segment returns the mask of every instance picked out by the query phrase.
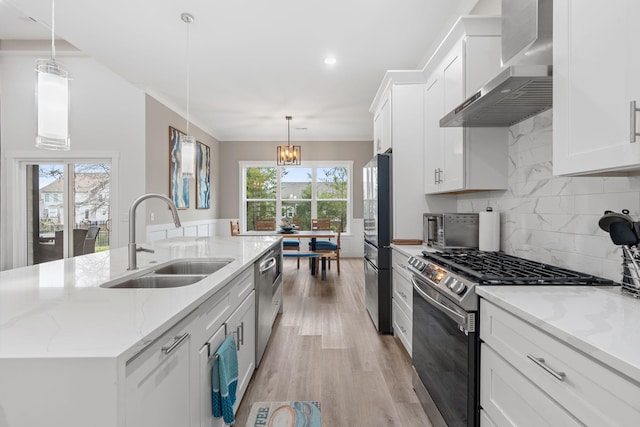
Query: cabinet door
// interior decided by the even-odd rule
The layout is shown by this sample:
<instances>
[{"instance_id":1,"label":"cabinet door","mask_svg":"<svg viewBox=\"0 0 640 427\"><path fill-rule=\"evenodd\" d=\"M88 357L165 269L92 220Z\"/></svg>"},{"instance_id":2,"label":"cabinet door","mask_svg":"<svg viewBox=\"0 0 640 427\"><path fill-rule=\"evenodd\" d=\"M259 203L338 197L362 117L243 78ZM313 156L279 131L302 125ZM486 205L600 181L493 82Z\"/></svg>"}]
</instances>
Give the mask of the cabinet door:
<instances>
[{"instance_id":1,"label":"cabinet door","mask_svg":"<svg viewBox=\"0 0 640 427\"><path fill-rule=\"evenodd\" d=\"M375 154L387 152L392 146L392 130L391 125L392 117L390 97L390 91L385 97L374 119L374 138L375 148L374 152Z\"/></svg>"},{"instance_id":2,"label":"cabinet door","mask_svg":"<svg viewBox=\"0 0 640 427\"><path fill-rule=\"evenodd\" d=\"M214 418L212 414L211 396L212 392L211 387L211 376L212 362L209 358L224 341L226 337L225 335L226 327L222 325L199 351L199 365L200 395L200 427L222 427L225 425L222 417L218 418Z\"/></svg>"},{"instance_id":3,"label":"cabinet door","mask_svg":"<svg viewBox=\"0 0 640 427\"><path fill-rule=\"evenodd\" d=\"M252 291L249 295L232 314L227 321L227 333L232 333L236 334L236 341L238 345L238 375L237 398L234 410L236 410L245 392L252 375L255 368L255 354L256 334L255 315L255 291Z\"/></svg>"},{"instance_id":4,"label":"cabinet door","mask_svg":"<svg viewBox=\"0 0 640 427\"><path fill-rule=\"evenodd\" d=\"M582 424L574 418L556 402L505 361L488 346L484 342L481 346L481 407L496 426L501 427L511 426L534 427L581 426ZM482 423L483 427L488 424Z\"/></svg>"},{"instance_id":5,"label":"cabinet door","mask_svg":"<svg viewBox=\"0 0 640 427\"><path fill-rule=\"evenodd\" d=\"M127 365L126 388L126 425L133 427L160 427L193 426L198 425L191 409L191 399L193 398L190 367L193 353L191 336L185 329L175 329L162 336L160 340Z\"/></svg>"},{"instance_id":6,"label":"cabinet door","mask_svg":"<svg viewBox=\"0 0 640 427\"><path fill-rule=\"evenodd\" d=\"M423 191L428 194L439 192L440 187L439 182L439 177L440 171L443 165L442 154L443 128L440 128L439 121L443 114L444 106L442 77L440 73L436 72L427 80L425 100L425 146L423 154L424 160Z\"/></svg>"},{"instance_id":7,"label":"cabinet door","mask_svg":"<svg viewBox=\"0 0 640 427\"><path fill-rule=\"evenodd\" d=\"M465 183L464 178L464 128L443 128L442 151L443 166L440 181L440 191L453 191L464 188ZM447 113L451 111L464 101L465 88L464 73L464 43L462 39L455 47L444 61L442 70L443 88L443 101L444 109L437 121Z\"/></svg>"},{"instance_id":8,"label":"cabinet door","mask_svg":"<svg viewBox=\"0 0 640 427\"><path fill-rule=\"evenodd\" d=\"M632 134L639 128L632 129L631 101L637 101L640 106L640 58L637 54L637 23L640 18L640 3L636 0L610 0L605 11L596 3L577 0L555 0L554 13L553 141L553 159L554 175L577 174L620 169L640 168L640 138L634 143Z\"/></svg>"}]
</instances>

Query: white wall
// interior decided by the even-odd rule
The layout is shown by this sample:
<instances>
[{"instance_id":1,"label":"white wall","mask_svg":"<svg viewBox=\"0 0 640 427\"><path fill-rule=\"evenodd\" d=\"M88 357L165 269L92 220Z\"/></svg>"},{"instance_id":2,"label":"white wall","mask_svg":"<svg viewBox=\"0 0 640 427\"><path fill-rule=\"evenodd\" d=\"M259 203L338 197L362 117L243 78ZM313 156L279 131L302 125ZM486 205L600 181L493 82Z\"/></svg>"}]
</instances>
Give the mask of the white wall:
<instances>
[{"instance_id":1,"label":"white wall","mask_svg":"<svg viewBox=\"0 0 640 427\"><path fill-rule=\"evenodd\" d=\"M621 250L611 242L610 237L598 227L598 220L607 209L619 212L624 208L629 209L633 218L640 219L640 175L620 173L616 176L574 177L557 177L552 175L552 112L548 111L510 128L508 190L476 193L458 196L458 212L481 211L490 206L501 213L501 249L507 253L604 277L621 282Z\"/></svg>"},{"instance_id":2,"label":"white wall","mask_svg":"<svg viewBox=\"0 0 640 427\"><path fill-rule=\"evenodd\" d=\"M118 157L117 183L112 188L112 243L114 247L126 245L128 238L127 210L131 202L145 190L145 99L144 93L97 62L78 53L58 53L57 60L68 68L72 80L70 84L71 98L71 116L70 121L71 151L60 153L35 148L35 75L34 68L36 59L49 56L47 53L29 52L4 52L0 53L0 138L2 151L0 189L2 195L0 234L3 248L0 268L5 269L13 265L12 238L14 224L26 219L17 217L14 202L8 200L16 184L13 176L8 176L6 155L18 151L27 155L46 156L52 154L69 158L79 155L89 155L110 152ZM144 238L144 231L139 226L140 238Z\"/></svg>"}]
</instances>

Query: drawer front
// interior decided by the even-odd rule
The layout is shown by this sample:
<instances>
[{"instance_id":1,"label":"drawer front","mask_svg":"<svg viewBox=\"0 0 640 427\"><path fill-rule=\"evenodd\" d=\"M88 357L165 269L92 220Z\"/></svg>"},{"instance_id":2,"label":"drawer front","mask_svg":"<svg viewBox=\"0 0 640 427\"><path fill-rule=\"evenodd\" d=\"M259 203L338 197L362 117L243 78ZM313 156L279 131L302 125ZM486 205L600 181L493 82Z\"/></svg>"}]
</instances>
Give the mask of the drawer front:
<instances>
[{"instance_id":1,"label":"drawer front","mask_svg":"<svg viewBox=\"0 0 640 427\"><path fill-rule=\"evenodd\" d=\"M544 391L577 418L587 425L626 426L637 426L637 422L640 418L640 384L621 376L585 355L537 328L482 298L481 303L481 339L532 382Z\"/></svg>"},{"instance_id":2,"label":"drawer front","mask_svg":"<svg viewBox=\"0 0 640 427\"><path fill-rule=\"evenodd\" d=\"M394 272L397 272L403 276L409 281L411 277L411 273L407 270L408 262L408 257L401 253L396 250L392 250L392 268Z\"/></svg>"},{"instance_id":3,"label":"drawer front","mask_svg":"<svg viewBox=\"0 0 640 427\"><path fill-rule=\"evenodd\" d=\"M408 316L411 317L413 310L413 284L402 275L393 270L392 276L393 290L393 299L396 300Z\"/></svg>"},{"instance_id":4,"label":"drawer front","mask_svg":"<svg viewBox=\"0 0 640 427\"><path fill-rule=\"evenodd\" d=\"M251 292L254 288L254 274L253 265L244 271L237 277L233 281L234 285L231 291L232 301L233 308L234 307L238 306Z\"/></svg>"},{"instance_id":5,"label":"drawer front","mask_svg":"<svg viewBox=\"0 0 640 427\"><path fill-rule=\"evenodd\" d=\"M406 314L400 307L394 299L392 307L393 330L395 335L399 338L410 356L412 353L412 319L406 315Z\"/></svg>"},{"instance_id":6,"label":"drawer front","mask_svg":"<svg viewBox=\"0 0 640 427\"><path fill-rule=\"evenodd\" d=\"M580 422L576 420L556 402L547 395L486 345L481 344L481 405L486 417L481 422L482 427L490 426L503 427L512 426L535 427L582 426Z\"/></svg>"}]
</instances>

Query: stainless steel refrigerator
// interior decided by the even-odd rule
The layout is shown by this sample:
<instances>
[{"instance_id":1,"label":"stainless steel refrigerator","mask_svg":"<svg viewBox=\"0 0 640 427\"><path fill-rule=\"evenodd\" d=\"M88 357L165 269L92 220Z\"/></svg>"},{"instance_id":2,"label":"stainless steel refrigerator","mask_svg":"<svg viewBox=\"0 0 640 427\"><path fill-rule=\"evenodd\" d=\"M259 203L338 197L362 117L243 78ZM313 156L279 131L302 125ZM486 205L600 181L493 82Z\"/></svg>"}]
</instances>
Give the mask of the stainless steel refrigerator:
<instances>
[{"instance_id":1,"label":"stainless steel refrigerator","mask_svg":"<svg viewBox=\"0 0 640 427\"><path fill-rule=\"evenodd\" d=\"M391 251L390 246L392 229L391 154L377 154L363 169L364 253L365 296L365 304L373 322L380 333L392 333L391 305Z\"/></svg>"}]
</instances>

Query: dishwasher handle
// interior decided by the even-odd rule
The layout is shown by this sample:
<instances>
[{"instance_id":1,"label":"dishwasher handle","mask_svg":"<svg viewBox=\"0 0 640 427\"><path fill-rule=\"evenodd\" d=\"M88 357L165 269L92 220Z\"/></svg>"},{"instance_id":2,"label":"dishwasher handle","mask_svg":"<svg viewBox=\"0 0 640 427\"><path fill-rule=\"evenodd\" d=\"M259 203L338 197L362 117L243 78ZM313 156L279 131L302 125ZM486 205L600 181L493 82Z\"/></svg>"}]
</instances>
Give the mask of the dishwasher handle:
<instances>
[{"instance_id":1,"label":"dishwasher handle","mask_svg":"<svg viewBox=\"0 0 640 427\"><path fill-rule=\"evenodd\" d=\"M272 256L264 261L260 264L259 269L260 274L263 274L268 271L272 269L276 266L277 262L276 258Z\"/></svg>"}]
</instances>

